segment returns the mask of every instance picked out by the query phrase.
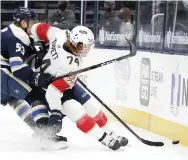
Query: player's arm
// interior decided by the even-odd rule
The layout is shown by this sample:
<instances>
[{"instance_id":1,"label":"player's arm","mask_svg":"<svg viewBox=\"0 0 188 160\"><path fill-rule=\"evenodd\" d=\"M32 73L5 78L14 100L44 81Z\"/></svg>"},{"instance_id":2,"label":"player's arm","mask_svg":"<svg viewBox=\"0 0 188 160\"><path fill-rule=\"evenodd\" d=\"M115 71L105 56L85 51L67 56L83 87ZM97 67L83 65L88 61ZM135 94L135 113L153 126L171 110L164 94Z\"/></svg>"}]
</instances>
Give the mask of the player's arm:
<instances>
[{"instance_id":1,"label":"player's arm","mask_svg":"<svg viewBox=\"0 0 188 160\"><path fill-rule=\"evenodd\" d=\"M52 26L46 23L37 23L33 25L31 29L32 36L33 34L36 40L40 40L48 42L54 40L55 36L56 36L56 32L58 32L61 30L55 27L52 27Z\"/></svg>"},{"instance_id":2,"label":"player's arm","mask_svg":"<svg viewBox=\"0 0 188 160\"><path fill-rule=\"evenodd\" d=\"M10 44L8 48L9 58L10 67L12 72L14 76L22 80L27 83L28 82L33 85L38 86L45 87L45 88L52 82L53 76L52 76L48 74L44 74L39 72L33 72L33 71L24 61L24 57L25 51L27 46L22 43L22 42L15 38L11 38L13 39L9 39L10 43Z\"/></svg>"}]
</instances>

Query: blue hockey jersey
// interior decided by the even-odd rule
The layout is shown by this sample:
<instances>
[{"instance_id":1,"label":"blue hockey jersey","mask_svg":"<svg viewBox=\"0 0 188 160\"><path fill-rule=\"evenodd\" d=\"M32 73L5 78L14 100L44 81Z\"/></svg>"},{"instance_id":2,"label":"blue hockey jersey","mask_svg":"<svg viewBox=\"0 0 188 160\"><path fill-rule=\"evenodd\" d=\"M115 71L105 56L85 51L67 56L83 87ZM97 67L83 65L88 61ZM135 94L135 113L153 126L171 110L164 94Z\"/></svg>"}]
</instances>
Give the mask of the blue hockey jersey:
<instances>
[{"instance_id":1,"label":"blue hockey jersey","mask_svg":"<svg viewBox=\"0 0 188 160\"><path fill-rule=\"evenodd\" d=\"M28 35L27 35L25 31L13 24L10 25L2 30L1 31L1 58L0 56L1 64L1 68L7 68L12 72L14 76L19 78L26 82L28 80L29 80L32 75L33 72L31 68L25 63L24 62L24 55L26 54L27 48L28 48L30 44L30 40Z\"/></svg>"}]
</instances>

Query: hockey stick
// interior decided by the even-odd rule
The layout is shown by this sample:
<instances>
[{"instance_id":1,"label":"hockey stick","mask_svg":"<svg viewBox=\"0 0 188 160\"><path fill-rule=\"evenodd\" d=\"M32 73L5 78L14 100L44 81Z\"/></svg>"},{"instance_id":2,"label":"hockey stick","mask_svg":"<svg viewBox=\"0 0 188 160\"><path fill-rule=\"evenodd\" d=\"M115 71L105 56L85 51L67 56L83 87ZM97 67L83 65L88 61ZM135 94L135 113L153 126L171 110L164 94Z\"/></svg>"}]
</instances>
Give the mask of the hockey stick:
<instances>
[{"instance_id":1,"label":"hockey stick","mask_svg":"<svg viewBox=\"0 0 188 160\"><path fill-rule=\"evenodd\" d=\"M121 56L121 57L106 61L95 65L84 68L73 72L70 72L62 76L54 78L54 80L60 79L71 76L72 75L77 75L77 74L85 72L91 70L107 65L115 62L118 61L132 57L136 55L136 48L134 44L130 40L126 39L129 44L130 48L130 53L127 55Z\"/></svg>"},{"instance_id":2,"label":"hockey stick","mask_svg":"<svg viewBox=\"0 0 188 160\"><path fill-rule=\"evenodd\" d=\"M155 142L147 140L146 140L142 138L138 135L124 122L123 121L123 120L118 117L104 102L97 96L78 78L79 83L93 96L109 111L120 123L121 121L121 124L125 127L137 138L143 143L147 145L154 146L162 146L165 144L162 142Z\"/></svg>"}]
</instances>

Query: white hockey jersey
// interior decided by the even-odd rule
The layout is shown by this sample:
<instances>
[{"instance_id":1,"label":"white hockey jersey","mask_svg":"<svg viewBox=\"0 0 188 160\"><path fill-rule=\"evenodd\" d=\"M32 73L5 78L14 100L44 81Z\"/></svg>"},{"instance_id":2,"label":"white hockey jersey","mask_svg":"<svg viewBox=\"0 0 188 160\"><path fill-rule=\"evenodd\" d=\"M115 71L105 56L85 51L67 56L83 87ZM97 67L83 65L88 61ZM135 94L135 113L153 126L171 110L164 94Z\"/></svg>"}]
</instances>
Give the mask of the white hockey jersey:
<instances>
[{"instance_id":1,"label":"white hockey jersey","mask_svg":"<svg viewBox=\"0 0 188 160\"><path fill-rule=\"evenodd\" d=\"M44 73L48 73L56 77L58 77L70 72L78 70L83 67L83 63L82 58L74 55L70 53L66 50L66 46L64 45L67 39L67 34L69 34L69 30L61 30L44 23L40 23L33 25L33 26L31 30L36 40L41 40L48 41L49 43L49 49L43 60L42 69ZM73 87L77 77L76 75L74 76L70 76L63 79L57 80L52 83L53 86L61 92L64 92L67 88L71 88Z\"/></svg>"}]
</instances>

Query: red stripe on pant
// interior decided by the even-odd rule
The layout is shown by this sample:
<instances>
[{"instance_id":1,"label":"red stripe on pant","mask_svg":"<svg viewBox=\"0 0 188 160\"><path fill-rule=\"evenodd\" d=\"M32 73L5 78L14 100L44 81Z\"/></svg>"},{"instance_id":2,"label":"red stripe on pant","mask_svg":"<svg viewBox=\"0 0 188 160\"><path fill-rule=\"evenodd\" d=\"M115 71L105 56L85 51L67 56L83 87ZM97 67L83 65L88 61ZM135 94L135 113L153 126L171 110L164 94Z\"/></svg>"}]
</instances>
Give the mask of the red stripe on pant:
<instances>
[{"instance_id":1,"label":"red stripe on pant","mask_svg":"<svg viewBox=\"0 0 188 160\"><path fill-rule=\"evenodd\" d=\"M86 115L88 114L84 115L84 117L83 117L79 120L77 122L77 127L82 131L85 133L89 132L95 125L95 121L88 115Z\"/></svg>"},{"instance_id":2,"label":"red stripe on pant","mask_svg":"<svg viewBox=\"0 0 188 160\"><path fill-rule=\"evenodd\" d=\"M98 112L100 113L93 118L95 120L99 127L101 127L105 126L107 122L107 118L105 114L102 112Z\"/></svg>"},{"instance_id":3,"label":"red stripe on pant","mask_svg":"<svg viewBox=\"0 0 188 160\"><path fill-rule=\"evenodd\" d=\"M60 79L55 81L51 84L61 92L63 93L64 91L70 87L69 84L66 83L64 79Z\"/></svg>"}]
</instances>

